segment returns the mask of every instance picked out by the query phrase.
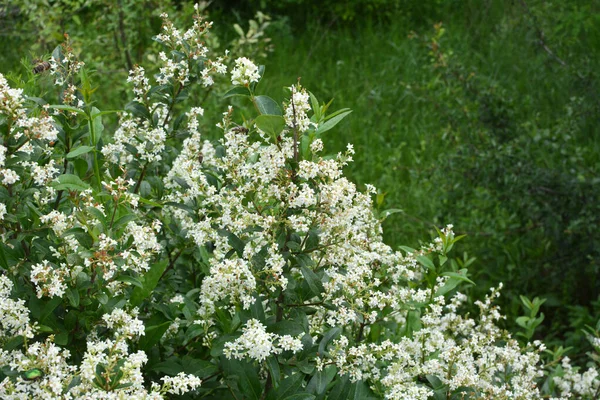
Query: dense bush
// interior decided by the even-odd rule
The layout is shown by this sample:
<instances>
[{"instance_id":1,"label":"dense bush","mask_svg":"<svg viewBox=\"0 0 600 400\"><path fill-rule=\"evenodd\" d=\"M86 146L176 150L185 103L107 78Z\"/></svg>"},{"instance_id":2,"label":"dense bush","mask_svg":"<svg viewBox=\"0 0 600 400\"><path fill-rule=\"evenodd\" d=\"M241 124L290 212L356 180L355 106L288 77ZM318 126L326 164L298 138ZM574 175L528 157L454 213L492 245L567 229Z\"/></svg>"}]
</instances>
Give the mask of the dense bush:
<instances>
[{"instance_id":1,"label":"dense bush","mask_svg":"<svg viewBox=\"0 0 600 400\"><path fill-rule=\"evenodd\" d=\"M188 398L311 399L321 398L470 399L596 398L600 387L597 370L592 364L581 375L560 349L546 354L542 341L530 342L539 320L540 300L522 299L529 313L518 320L524 328L522 345L497 325L503 317L492 301L500 295L497 288L475 304L478 315L463 312L467 297L456 290L469 283L465 262L450 255L459 239L447 225L430 245L396 251L382 241L381 222L397 210L373 210L374 186L361 193L343 174L342 168L353 161L353 146L333 156L323 156L323 136L351 112L345 108L331 113L328 105L296 83L282 106L258 90L266 71L241 54L218 53L208 47L211 26L197 11L193 27L181 32L165 14L157 41L164 49L156 57L157 73L150 78L142 66L133 66L128 79L135 97L120 111L99 110L94 82L68 42L54 51L45 76L30 75L30 81L16 81L32 92L13 88L0 74L0 268L0 345L2 398L170 398L181 395ZM195 101L213 95L235 100L240 108L226 107L217 126L203 116L216 103ZM60 92L53 105L37 95L40 81L51 78ZM588 328L587 336L596 350L600 350L600 326ZM104 124L105 118L117 112L120 119L114 132ZM224 131L218 142L205 140L201 132Z\"/></svg>"}]
</instances>

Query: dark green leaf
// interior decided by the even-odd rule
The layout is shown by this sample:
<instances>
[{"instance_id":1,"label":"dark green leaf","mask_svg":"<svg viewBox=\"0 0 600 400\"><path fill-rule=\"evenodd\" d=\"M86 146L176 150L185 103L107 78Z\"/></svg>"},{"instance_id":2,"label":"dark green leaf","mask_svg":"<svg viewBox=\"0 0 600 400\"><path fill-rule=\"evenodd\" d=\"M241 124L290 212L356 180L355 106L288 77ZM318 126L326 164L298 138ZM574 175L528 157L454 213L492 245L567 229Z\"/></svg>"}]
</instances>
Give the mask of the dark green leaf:
<instances>
[{"instance_id":1,"label":"dark green leaf","mask_svg":"<svg viewBox=\"0 0 600 400\"><path fill-rule=\"evenodd\" d=\"M313 376L306 387L306 391L313 394L318 395L324 393L327 387L332 381L335 377L337 373L337 368L331 365L326 367L321 371L317 371Z\"/></svg>"},{"instance_id":2,"label":"dark green leaf","mask_svg":"<svg viewBox=\"0 0 600 400\"><path fill-rule=\"evenodd\" d=\"M224 100L226 98L237 96L241 96L250 97L251 94L248 88L242 86L238 86L233 88L226 92L223 96Z\"/></svg>"},{"instance_id":3,"label":"dark green leaf","mask_svg":"<svg viewBox=\"0 0 600 400\"><path fill-rule=\"evenodd\" d=\"M282 380L278 389L278 390L271 391L267 397L267 400L287 400L296 399L292 396L302 393L302 384L304 380L304 375L300 373L295 373Z\"/></svg>"},{"instance_id":4,"label":"dark green leaf","mask_svg":"<svg viewBox=\"0 0 600 400\"><path fill-rule=\"evenodd\" d=\"M270 376L271 381L274 388L276 389L279 387L280 379L281 381L280 368L279 363L276 356L272 355L267 358L267 366L269 370Z\"/></svg>"},{"instance_id":5,"label":"dark green leaf","mask_svg":"<svg viewBox=\"0 0 600 400\"><path fill-rule=\"evenodd\" d=\"M223 357L221 358L223 367L228 377L232 376L236 376L239 390L244 396L246 399L255 400L260 400L263 390L256 367L250 363L240 360L228 360Z\"/></svg>"},{"instance_id":6,"label":"dark green leaf","mask_svg":"<svg viewBox=\"0 0 600 400\"><path fill-rule=\"evenodd\" d=\"M319 354L323 355L327 353L327 348L330 342L336 338L341 334L342 330L340 327L334 327L325 333L319 344L319 351L318 349Z\"/></svg>"},{"instance_id":7,"label":"dark green leaf","mask_svg":"<svg viewBox=\"0 0 600 400\"><path fill-rule=\"evenodd\" d=\"M150 349L159 342L162 337L171 324L171 321L166 321L157 325L147 326L145 330L145 334L141 337L139 343L140 349L145 350L145 351Z\"/></svg>"},{"instance_id":8,"label":"dark green leaf","mask_svg":"<svg viewBox=\"0 0 600 400\"><path fill-rule=\"evenodd\" d=\"M125 110L132 114L134 116L143 118L149 121L153 120L150 114L150 113L146 107L142 104L138 102L132 101L125 106Z\"/></svg>"},{"instance_id":9,"label":"dark green leaf","mask_svg":"<svg viewBox=\"0 0 600 400\"><path fill-rule=\"evenodd\" d=\"M267 115L274 115L281 116L282 112L279 106L276 101L271 98L267 96L262 95L260 96L256 96L253 100L260 114Z\"/></svg>"},{"instance_id":10,"label":"dark green leaf","mask_svg":"<svg viewBox=\"0 0 600 400\"><path fill-rule=\"evenodd\" d=\"M314 295L318 296L325 291L321 280L315 272L305 266L301 266L301 272L309 286Z\"/></svg>"},{"instance_id":11,"label":"dark green leaf","mask_svg":"<svg viewBox=\"0 0 600 400\"><path fill-rule=\"evenodd\" d=\"M131 295L130 302L131 306L135 307L140 305L144 299L148 298L158 283L166 268L168 264L168 260L163 260L159 262L154 264L150 268L144 275L143 288L135 287Z\"/></svg>"}]
</instances>

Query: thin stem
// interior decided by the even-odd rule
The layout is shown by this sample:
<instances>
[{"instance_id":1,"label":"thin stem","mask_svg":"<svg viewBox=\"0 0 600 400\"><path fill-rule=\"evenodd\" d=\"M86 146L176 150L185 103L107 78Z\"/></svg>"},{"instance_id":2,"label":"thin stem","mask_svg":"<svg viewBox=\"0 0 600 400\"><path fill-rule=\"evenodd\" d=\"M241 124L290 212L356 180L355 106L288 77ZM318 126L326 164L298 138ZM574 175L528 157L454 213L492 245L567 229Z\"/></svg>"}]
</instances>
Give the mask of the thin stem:
<instances>
[{"instance_id":1,"label":"thin stem","mask_svg":"<svg viewBox=\"0 0 600 400\"><path fill-rule=\"evenodd\" d=\"M170 104L168 112L163 123L163 128L167 126L168 123L171 116L171 114L175 104L177 96L180 94L184 87L184 85L180 83L177 91L173 97L171 104Z\"/></svg>"},{"instance_id":2,"label":"thin stem","mask_svg":"<svg viewBox=\"0 0 600 400\"><path fill-rule=\"evenodd\" d=\"M118 17L119 29L125 55L128 70L133 70L133 64L129 50L127 46L127 39L125 30L123 9L121 0L119 3L119 10Z\"/></svg>"},{"instance_id":3,"label":"thin stem","mask_svg":"<svg viewBox=\"0 0 600 400\"><path fill-rule=\"evenodd\" d=\"M324 303L324 301L321 301L317 302L309 303L291 304L284 304L285 307L305 307L312 306L323 305Z\"/></svg>"},{"instance_id":4,"label":"thin stem","mask_svg":"<svg viewBox=\"0 0 600 400\"><path fill-rule=\"evenodd\" d=\"M144 164L139 178L134 189L134 194L137 194L140 188L141 184L142 181L145 176L147 165L148 164Z\"/></svg>"},{"instance_id":5,"label":"thin stem","mask_svg":"<svg viewBox=\"0 0 600 400\"><path fill-rule=\"evenodd\" d=\"M296 113L293 95L294 95L294 90L296 89L292 89L292 93L291 102L293 114L293 139L294 161L298 163L298 130L296 120Z\"/></svg>"}]
</instances>

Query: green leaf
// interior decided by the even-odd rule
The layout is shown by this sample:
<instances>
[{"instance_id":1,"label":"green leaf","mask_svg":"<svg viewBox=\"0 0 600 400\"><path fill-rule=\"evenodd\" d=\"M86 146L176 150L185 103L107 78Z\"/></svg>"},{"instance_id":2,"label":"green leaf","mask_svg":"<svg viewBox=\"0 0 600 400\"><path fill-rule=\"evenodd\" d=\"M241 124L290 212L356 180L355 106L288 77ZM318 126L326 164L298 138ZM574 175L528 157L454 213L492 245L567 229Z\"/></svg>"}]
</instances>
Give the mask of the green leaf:
<instances>
[{"instance_id":1,"label":"green leaf","mask_svg":"<svg viewBox=\"0 0 600 400\"><path fill-rule=\"evenodd\" d=\"M225 93L223 96L224 99L231 97L238 96L242 96L248 97L252 96L248 88L243 86L236 86Z\"/></svg>"},{"instance_id":2,"label":"green leaf","mask_svg":"<svg viewBox=\"0 0 600 400\"><path fill-rule=\"evenodd\" d=\"M135 287L131 295L130 300L130 304L134 307L138 306L142 303L144 299L148 298L158 283L168 264L168 260L163 260L159 262L152 265L148 271L144 274L143 281L143 288Z\"/></svg>"},{"instance_id":3,"label":"green leaf","mask_svg":"<svg viewBox=\"0 0 600 400\"><path fill-rule=\"evenodd\" d=\"M267 366L269 370L270 374L271 381L273 385L273 386L276 390L279 386L279 384L281 379L280 368L279 363L276 356L272 355L267 358Z\"/></svg>"},{"instance_id":4,"label":"green leaf","mask_svg":"<svg viewBox=\"0 0 600 400\"><path fill-rule=\"evenodd\" d=\"M244 252L245 244L238 236L233 233L228 231L224 231L226 236L228 237L229 244L230 244L235 251L239 257L242 257Z\"/></svg>"},{"instance_id":5,"label":"green leaf","mask_svg":"<svg viewBox=\"0 0 600 400\"><path fill-rule=\"evenodd\" d=\"M39 299L36 297L32 297L29 304L29 308L33 317L40 323L43 323L64 300L60 297L53 297L48 300L44 299Z\"/></svg>"},{"instance_id":6,"label":"green leaf","mask_svg":"<svg viewBox=\"0 0 600 400\"><path fill-rule=\"evenodd\" d=\"M67 159L72 159L77 157L83 154L85 154L95 149L91 146L81 146L71 151L66 155Z\"/></svg>"},{"instance_id":7,"label":"green leaf","mask_svg":"<svg viewBox=\"0 0 600 400\"><path fill-rule=\"evenodd\" d=\"M362 381L352 382L347 400L362 400L375 399L372 392L366 382Z\"/></svg>"},{"instance_id":8,"label":"green leaf","mask_svg":"<svg viewBox=\"0 0 600 400\"><path fill-rule=\"evenodd\" d=\"M330 392L327 398L329 400L344 400L348 399L348 396L351 388L348 375L344 375L346 376L339 377L339 379L335 385Z\"/></svg>"},{"instance_id":9,"label":"green leaf","mask_svg":"<svg viewBox=\"0 0 600 400\"><path fill-rule=\"evenodd\" d=\"M454 289L455 288L461 283L464 282L460 279L459 279L451 277L451 278L447 280L445 284L436 291L435 296L436 297L443 296Z\"/></svg>"},{"instance_id":10,"label":"green leaf","mask_svg":"<svg viewBox=\"0 0 600 400\"><path fill-rule=\"evenodd\" d=\"M302 384L304 380L304 375L300 373L295 373L282 380L278 389L269 393L266 400L297 400L300 398L294 397L300 394L307 394L303 393ZM314 398L314 395L311 395L307 398Z\"/></svg>"},{"instance_id":11,"label":"green leaf","mask_svg":"<svg viewBox=\"0 0 600 400\"><path fill-rule=\"evenodd\" d=\"M275 138L282 132L285 127L285 120L283 117L275 115L260 115L254 121L258 129L266 133L272 137Z\"/></svg>"},{"instance_id":12,"label":"green leaf","mask_svg":"<svg viewBox=\"0 0 600 400\"><path fill-rule=\"evenodd\" d=\"M93 140L94 138L94 145L97 145L101 138L104 130L104 126L102 122L102 115L100 111L95 107L93 108L92 109L92 114L94 114L97 116L92 118L91 123L92 124L93 124L94 135Z\"/></svg>"},{"instance_id":13,"label":"green leaf","mask_svg":"<svg viewBox=\"0 0 600 400\"><path fill-rule=\"evenodd\" d=\"M4 249L4 244L2 243L0 243L0 267L1 267L6 270L9 268L8 259L7 261L6 255Z\"/></svg>"},{"instance_id":14,"label":"green leaf","mask_svg":"<svg viewBox=\"0 0 600 400\"><path fill-rule=\"evenodd\" d=\"M58 177L57 180L58 183L54 182L51 185L57 190L83 191L88 189L89 185L81 180L78 176L71 174L63 174Z\"/></svg>"},{"instance_id":15,"label":"green leaf","mask_svg":"<svg viewBox=\"0 0 600 400\"><path fill-rule=\"evenodd\" d=\"M332 382L335 377L337 373L337 368L331 365L326 367L321 371L317 371L313 376L306 387L306 391L309 393L312 393L316 395L319 395L324 393L328 385Z\"/></svg>"},{"instance_id":16,"label":"green leaf","mask_svg":"<svg viewBox=\"0 0 600 400\"><path fill-rule=\"evenodd\" d=\"M432 260L426 256L420 255L419 255L415 257L417 261L423 265L424 266L433 271L435 271L435 266Z\"/></svg>"},{"instance_id":17,"label":"green leaf","mask_svg":"<svg viewBox=\"0 0 600 400\"><path fill-rule=\"evenodd\" d=\"M119 275L115 280L117 281L129 283L139 288L144 288L144 286L142 282L137 278L132 276L126 275Z\"/></svg>"},{"instance_id":18,"label":"green leaf","mask_svg":"<svg viewBox=\"0 0 600 400\"><path fill-rule=\"evenodd\" d=\"M66 292L67 299L68 299L70 304L74 307L78 307L79 306L80 298L79 292L78 290L73 288L69 288Z\"/></svg>"},{"instance_id":19,"label":"green leaf","mask_svg":"<svg viewBox=\"0 0 600 400\"><path fill-rule=\"evenodd\" d=\"M91 117L93 119L99 116L107 115L117 113L123 111L121 110L107 110L103 111L97 112L92 112Z\"/></svg>"},{"instance_id":20,"label":"green leaf","mask_svg":"<svg viewBox=\"0 0 600 400\"><path fill-rule=\"evenodd\" d=\"M466 277L467 271L467 269L462 269L457 272L454 272L450 271L442 273L441 276L446 276L457 279L461 281L467 282L472 284L475 285L475 282Z\"/></svg>"},{"instance_id":21,"label":"green leaf","mask_svg":"<svg viewBox=\"0 0 600 400\"><path fill-rule=\"evenodd\" d=\"M138 102L132 101L125 106L125 111L126 111L137 117L141 117L149 121L152 121L152 117L150 113L146 107L142 104Z\"/></svg>"},{"instance_id":22,"label":"green leaf","mask_svg":"<svg viewBox=\"0 0 600 400\"><path fill-rule=\"evenodd\" d=\"M127 225L128 223L137 219L137 215L133 213L128 213L130 214L126 214L118 219L118 220L114 222L112 229L116 230L123 226Z\"/></svg>"},{"instance_id":23,"label":"green leaf","mask_svg":"<svg viewBox=\"0 0 600 400\"><path fill-rule=\"evenodd\" d=\"M74 112L85 115L85 111L75 107L64 105L51 105L48 107L55 109L63 110L68 111Z\"/></svg>"},{"instance_id":24,"label":"green leaf","mask_svg":"<svg viewBox=\"0 0 600 400\"><path fill-rule=\"evenodd\" d=\"M382 211L380 215L380 221L384 221L388 216L396 213L400 213L404 211L400 209L388 209L383 211Z\"/></svg>"},{"instance_id":25,"label":"green leaf","mask_svg":"<svg viewBox=\"0 0 600 400\"><path fill-rule=\"evenodd\" d=\"M146 327L144 335L140 338L139 343L140 349L144 350L148 350L158 343L171 324L171 321L165 321L160 324Z\"/></svg>"},{"instance_id":26,"label":"green leaf","mask_svg":"<svg viewBox=\"0 0 600 400\"><path fill-rule=\"evenodd\" d=\"M318 350L319 354L323 355L327 353L327 348L330 342L341 334L342 330L340 327L334 327L325 333L319 344L319 346Z\"/></svg>"},{"instance_id":27,"label":"green leaf","mask_svg":"<svg viewBox=\"0 0 600 400\"><path fill-rule=\"evenodd\" d=\"M314 94L312 92L308 91L311 101L311 107L314 113L314 116L317 123L321 120L321 109L318 100Z\"/></svg>"},{"instance_id":28,"label":"green leaf","mask_svg":"<svg viewBox=\"0 0 600 400\"><path fill-rule=\"evenodd\" d=\"M253 98L254 103L260 113L264 115L276 115L281 116L282 112L277 102L268 96L261 95Z\"/></svg>"},{"instance_id":29,"label":"green leaf","mask_svg":"<svg viewBox=\"0 0 600 400\"><path fill-rule=\"evenodd\" d=\"M399 248L403 250L408 254L413 254L417 251L415 249L407 246L399 246Z\"/></svg>"},{"instance_id":30,"label":"green leaf","mask_svg":"<svg viewBox=\"0 0 600 400\"><path fill-rule=\"evenodd\" d=\"M260 400L263 391L259 376L256 367L250 363L240 360L228 360L222 357L222 364L227 376L237 376L238 380L237 381L238 387L240 391L244 396L244 398L252 400Z\"/></svg>"},{"instance_id":31,"label":"green leaf","mask_svg":"<svg viewBox=\"0 0 600 400\"><path fill-rule=\"evenodd\" d=\"M420 312L417 308L417 310L412 310L407 313L406 325L405 336L412 337L413 332L419 331L421 328Z\"/></svg>"},{"instance_id":32,"label":"green leaf","mask_svg":"<svg viewBox=\"0 0 600 400\"><path fill-rule=\"evenodd\" d=\"M69 334L68 332L61 332L57 334L56 333L54 342L58 345L61 346L65 346L68 344Z\"/></svg>"},{"instance_id":33,"label":"green leaf","mask_svg":"<svg viewBox=\"0 0 600 400\"><path fill-rule=\"evenodd\" d=\"M321 280L315 272L305 266L301 266L301 272L305 279L314 295L318 296L325 291Z\"/></svg>"},{"instance_id":34,"label":"green leaf","mask_svg":"<svg viewBox=\"0 0 600 400\"><path fill-rule=\"evenodd\" d=\"M347 110L347 109L340 112L339 113L318 126L316 132L317 134L321 134L333 128L334 127L347 116L353 111L351 110Z\"/></svg>"}]
</instances>

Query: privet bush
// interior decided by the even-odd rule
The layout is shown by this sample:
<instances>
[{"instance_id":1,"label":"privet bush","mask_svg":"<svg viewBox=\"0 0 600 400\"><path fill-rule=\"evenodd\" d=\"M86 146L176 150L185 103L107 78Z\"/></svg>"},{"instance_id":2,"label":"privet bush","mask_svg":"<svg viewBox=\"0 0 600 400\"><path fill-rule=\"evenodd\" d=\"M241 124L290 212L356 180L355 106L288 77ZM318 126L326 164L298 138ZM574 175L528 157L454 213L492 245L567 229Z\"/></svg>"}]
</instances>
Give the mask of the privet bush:
<instances>
[{"instance_id":1,"label":"privet bush","mask_svg":"<svg viewBox=\"0 0 600 400\"><path fill-rule=\"evenodd\" d=\"M355 155L351 144L344 153L324 157L322 136L351 112L344 109L333 112L298 83L289 87L290 97L282 106L257 91L265 70L243 56L217 55L205 46L211 25L197 14L193 27L182 32L166 17L158 41L165 46L158 75L149 78L141 65L129 72L134 98L121 112L117 131L104 130L103 117L115 111L100 111L92 98L95 90L83 66L66 45L54 52L50 72L61 89L61 104L52 105L12 87L0 74L0 217L2 241L0 248L0 353L2 398L95 399L229 398L266 399L478 399L597 398L600 381L593 365L579 373L560 349L543 358L544 344L538 341L522 346L498 325L503 317L494 302L500 287L475 304L481 311L475 316L461 314L461 285L471 283L466 272L448 254L459 239L448 225L434 242L419 249L396 251L382 242L380 222L393 210L376 214L372 209L373 186L362 192L344 177L342 169ZM214 85L215 81L232 83L224 98L241 97L242 115L229 105L216 127L204 123L201 106L184 107L187 92ZM202 130L223 130L222 138L215 143L202 139ZM593 346L599 350L598 327L588 331Z\"/></svg>"}]
</instances>

